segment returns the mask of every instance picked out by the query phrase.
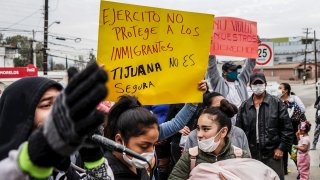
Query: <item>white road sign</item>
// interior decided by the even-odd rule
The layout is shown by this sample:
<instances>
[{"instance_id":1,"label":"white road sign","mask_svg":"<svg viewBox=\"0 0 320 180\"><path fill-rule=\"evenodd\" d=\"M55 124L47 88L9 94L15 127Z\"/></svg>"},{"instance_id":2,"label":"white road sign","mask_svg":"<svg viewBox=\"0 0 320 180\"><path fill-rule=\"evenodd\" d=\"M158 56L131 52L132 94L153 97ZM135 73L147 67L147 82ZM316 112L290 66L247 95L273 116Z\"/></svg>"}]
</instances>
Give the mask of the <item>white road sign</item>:
<instances>
[{"instance_id":1,"label":"white road sign","mask_svg":"<svg viewBox=\"0 0 320 180\"><path fill-rule=\"evenodd\" d=\"M273 46L273 42L262 42L258 49L258 57L256 63L257 66L262 67L268 67L273 66L274 62L274 55Z\"/></svg>"}]
</instances>

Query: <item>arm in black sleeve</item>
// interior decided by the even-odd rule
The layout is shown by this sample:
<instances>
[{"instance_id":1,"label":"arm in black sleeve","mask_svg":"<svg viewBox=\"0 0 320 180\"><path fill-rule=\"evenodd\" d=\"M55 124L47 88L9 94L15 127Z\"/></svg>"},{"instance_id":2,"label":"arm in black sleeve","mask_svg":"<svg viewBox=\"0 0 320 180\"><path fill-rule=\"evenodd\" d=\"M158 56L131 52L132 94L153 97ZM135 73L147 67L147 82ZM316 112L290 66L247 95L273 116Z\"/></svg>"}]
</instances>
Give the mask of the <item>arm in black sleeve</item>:
<instances>
[{"instance_id":1,"label":"arm in black sleeve","mask_svg":"<svg viewBox=\"0 0 320 180\"><path fill-rule=\"evenodd\" d=\"M316 100L316 101L314 105L314 108L317 108L317 104L318 105L320 100L320 96L319 95L317 99Z\"/></svg>"},{"instance_id":2,"label":"arm in black sleeve","mask_svg":"<svg viewBox=\"0 0 320 180\"><path fill-rule=\"evenodd\" d=\"M283 102L279 101L278 102L279 119L280 135L280 144L278 148L284 151L290 150L290 146L292 145L293 139L294 134L291 120L290 120L286 105Z\"/></svg>"},{"instance_id":3,"label":"arm in black sleeve","mask_svg":"<svg viewBox=\"0 0 320 180\"><path fill-rule=\"evenodd\" d=\"M245 103L242 103L240 107L239 106L239 110L237 114L236 122L235 126L236 126L242 129L243 130L244 130L243 127L243 120L242 116L244 109Z\"/></svg>"}]
</instances>

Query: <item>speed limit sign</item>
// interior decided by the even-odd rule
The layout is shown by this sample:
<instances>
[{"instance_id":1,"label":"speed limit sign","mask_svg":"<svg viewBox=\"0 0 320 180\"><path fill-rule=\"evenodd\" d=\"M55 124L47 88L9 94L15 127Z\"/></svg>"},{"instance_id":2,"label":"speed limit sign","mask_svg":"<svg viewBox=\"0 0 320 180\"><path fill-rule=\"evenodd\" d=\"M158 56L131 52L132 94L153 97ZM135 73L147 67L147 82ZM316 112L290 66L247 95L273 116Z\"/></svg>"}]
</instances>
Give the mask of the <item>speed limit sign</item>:
<instances>
[{"instance_id":1,"label":"speed limit sign","mask_svg":"<svg viewBox=\"0 0 320 180\"><path fill-rule=\"evenodd\" d=\"M261 66L265 67L269 66L273 66L274 58L273 46L273 42L262 42L259 47L258 50L258 57L256 61L257 66Z\"/></svg>"}]
</instances>

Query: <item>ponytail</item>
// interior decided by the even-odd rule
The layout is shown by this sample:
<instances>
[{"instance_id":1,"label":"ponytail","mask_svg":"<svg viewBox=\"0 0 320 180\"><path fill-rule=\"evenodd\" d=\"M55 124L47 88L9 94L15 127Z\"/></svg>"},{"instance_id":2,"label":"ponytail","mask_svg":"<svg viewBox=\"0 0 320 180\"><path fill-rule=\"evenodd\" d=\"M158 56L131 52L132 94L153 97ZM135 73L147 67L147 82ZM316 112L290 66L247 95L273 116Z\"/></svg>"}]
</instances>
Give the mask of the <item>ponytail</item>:
<instances>
[{"instance_id":1,"label":"ponytail","mask_svg":"<svg viewBox=\"0 0 320 180\"><path fill-rule=\"evenodd\" d=\"M149 128L155 124L159 127L156 117L149 111L143 108L141 104L135 96L121 96L119 100L111 109L109 113L108 118L107 124L105 128L105 136L110 139L115 140L115 135L119 132L124 139L124 141L128 141L132 137L136 137L145 134L147 128Z\"/></svg>"}]
</instances>

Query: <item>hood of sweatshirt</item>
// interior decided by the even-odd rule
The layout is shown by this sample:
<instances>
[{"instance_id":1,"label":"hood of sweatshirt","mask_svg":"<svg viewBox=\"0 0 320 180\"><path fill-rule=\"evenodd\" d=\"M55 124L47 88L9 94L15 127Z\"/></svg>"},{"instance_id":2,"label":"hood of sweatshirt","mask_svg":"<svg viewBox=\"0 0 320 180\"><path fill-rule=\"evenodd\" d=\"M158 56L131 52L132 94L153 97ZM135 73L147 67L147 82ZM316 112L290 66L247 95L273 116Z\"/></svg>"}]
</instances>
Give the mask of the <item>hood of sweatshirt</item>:
<instances>
[{"instance_id":1,"label":"hood of sweatshirt","mask_svg":"<svg viewBox=\"0 0 320 180\"><path fill-rule=\"evenodd\" d=\"M58 90L62 90L62 86L58 83L52 80L46 78L40 77L26 77L14 82L5 89L1 97L0 102L0 160L1 160L7 157L10 150L17 149L19 146L21 144L28 139L32 132L34 125L34 120L36 108L41 98L48 89L54 87L58 89Z\"/></svg>"}]
</instances>

